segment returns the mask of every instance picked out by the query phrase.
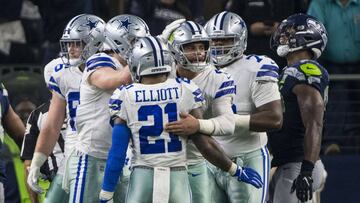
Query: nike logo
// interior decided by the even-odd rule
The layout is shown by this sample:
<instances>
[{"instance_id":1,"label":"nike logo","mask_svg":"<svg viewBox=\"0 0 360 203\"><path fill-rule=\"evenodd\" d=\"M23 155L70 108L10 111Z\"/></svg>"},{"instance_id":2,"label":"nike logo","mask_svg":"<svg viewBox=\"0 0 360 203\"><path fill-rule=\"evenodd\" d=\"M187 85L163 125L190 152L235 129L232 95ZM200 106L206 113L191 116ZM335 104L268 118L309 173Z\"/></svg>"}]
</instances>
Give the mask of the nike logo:
<instances>
[{"instance_id":1,"label":"nike logo","mask_svg":"<svg viewBox=\"0 0 360 203\"><path fill-rule=\"evenodd\" d=\"M190 173L192 177L195 177L201 175L201 173Z\"/></svg>"}]
</instances>

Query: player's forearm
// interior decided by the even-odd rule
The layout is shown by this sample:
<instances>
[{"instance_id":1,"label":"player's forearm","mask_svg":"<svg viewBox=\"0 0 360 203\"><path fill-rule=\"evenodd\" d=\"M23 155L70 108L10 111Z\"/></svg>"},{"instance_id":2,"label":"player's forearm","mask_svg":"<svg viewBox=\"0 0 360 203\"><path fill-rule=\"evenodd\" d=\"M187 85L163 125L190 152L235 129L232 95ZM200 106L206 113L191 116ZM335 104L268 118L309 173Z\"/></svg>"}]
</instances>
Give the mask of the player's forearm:
<instances>
[{"instance_id":1,"label":"player's forearm","mask_svg":"<svg viewBox=\"0 0 360 203\"><path fill-rule=\"evenodd\" d=\"M231 135L233 134L235 129L234 114L232 113L230 114L225 114L214 118L208 119L198 119L199 121L199 132L208 135L216 136Z\"/></svg>"},{"instance_id":2,"label":"player's forearm","mask_svg":"<svg viewBox=\"0 0 360 203\"><path fill-rule=\"evenodd\" d=\"M105 90L113 90L122 85L125 85L130 83L131 82L131 78L130 75L126 75L126 74L120 71L117 71L112 74L107 74L106 77L100 78L98 80L95 84L98 88Z\"/></svg>"},{"instance_id":3,"label":"player's forearm","mask_svg":"<svg viewBox=\"0 0 360 203\"><path fill-rule=\"evenodd\" d=\"M249 127L251 131L260 132L264 132L272 130L276 130L281 129L282 125L282 114L271 110L267 110L267 111L258 112L258 113L251 114L250 118Z\"/></svg>"},{"instance_id":4,"label":"player's forearm","mask_svg":"<svg viewBox=\"0 0 360 203\"><path fill-rule=\"evenodd\" d=\"M33 191L31 189L26 182L26 188L29 194L30 199L32 203L38 203L38 198L37 193L36 193ZM29 172L28 174L28 166L29 168L31 164L31 160L25 160L24 162L24 166L25 180L27 180Z\"/></svg>"},{"instance_id":5,"label":"player's forearm","mask_svg":"<svg viewBox=\"0 0 360 203\"><path fill-rule=\"evenodd\" d=\"M115 188L117 184L123 167L125 162L127 148L130 139L131 133L128 127L124 124L116 123L113 128L112 133L112 145L109 151L108 159L107 160L102 189L109 192L114 192Z\"/></svg>"},{"instance_id":6,"label":"player's forearm","mask_svg":"<svg viewBox=\"0 0 360 203\"><path fill-rule=\"evenodd\" d=\"M207 160L212 164L216 166L225 171L229 171L230 168L232 164L232 161L227 157L225 153L213 138L209 136L200 134L195 135L191 136L191 138L193 142L200 152L204 157Z\"/></svg>"},{"instance_id":7,"label":"player's forearm","mask_svg":"<svg viewBox=\"0 0 360 203\"><path fill-rule=\"evenodd\" d=\"M14 140L19 147L20 149L21 147L25 131L25 127L20 118L13 110L10 106L8 112L5 116L3 122L4 127L6 131Z\"/></svg>"},{"instance_id":8,"label":"player's forearm","mask_svg":"<svg viewBox=\"0 0 360 203\"><path fill-rule=\"evenodd\" d=\"M234 114L231 107L232 103L232 98L230 97L221 97L219 98L214 100L212 104L212 110L213 118L208 119L200 120L200 128L199 132L205 134L213 135L216 136L231 135L234 133L235 127L235 121Z\"/></svg>"},{"instance_id":9,"label":"player's forearm","mask_svg":"<svg viewBox=\"0 0 360 203\"><path fill-rule=\"evenodd\" d=\"M49 126L44 126L40 133L36 143L35 152L39 152L45 154L43 155L49 156L50 154L53 150L60 135L61 126L58 126L53 125Z\"/></svg>"},{"instance_id":10,"label":"player's forearm","mask_svg":"<svg viewBox=\"0 0 360 203\"><path fill-rule=\"evenodd\" d=\"M306 128L304 138L304 159L312 162L315 163L319 156L321 145L322 133L323 125L324 105L322 101L323 100L317 100L320 102L314 102L310 105L311 104L306 104L301 107L300 110L302 115L302 119L305 127Z\"/></svg>"},{"instance_id":11,"label":"player's forearm","mask_svg":"<svg viewBox=\"0 0 360 203\"><path fill-rule=\"evenodd\" d=\"M256 109L251 115L250 117L249 128L251 131L260 132L264 132L272 130L276 130L281 129L282 125L283 118L282 111L281 101L282 100L278 99L277 100L273 100L258 107ZM277 98L277 96L276 95L273 99ZM275 92L274 94L278 93L279 92ZM271 96L266 96L269 97Z\"/></svg>"},{"instance_id":12,"label":"player's forearm","mask_svg":"<svg viewBox=\"0 0 360 203\"><path fill-rule=\"evenodd\" d=\"M322 129L322 122L311 122L313 123L307 125L304 140L304 159L310 161L314 163L318 160L321 147Z\"/></svg>"}]
</instances>

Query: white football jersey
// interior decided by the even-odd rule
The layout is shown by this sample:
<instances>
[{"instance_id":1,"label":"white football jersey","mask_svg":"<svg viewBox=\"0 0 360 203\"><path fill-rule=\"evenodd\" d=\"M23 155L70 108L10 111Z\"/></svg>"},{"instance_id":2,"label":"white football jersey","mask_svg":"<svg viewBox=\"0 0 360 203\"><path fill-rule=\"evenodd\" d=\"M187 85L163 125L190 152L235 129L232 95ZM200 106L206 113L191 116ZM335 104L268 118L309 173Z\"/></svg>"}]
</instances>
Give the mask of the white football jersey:
<instances>
[{"instance_id":1,"label":"white football jersey","mask_svg":"<svg viewBox=\"0 0 360 203\"><path fill-rule=\"evenodd\" d=\"M106 159L111 143L111 133L112 131L110 123L110 114L107 105L113 91L106 91L89 84L88 79L91 74L98 68L105 67L110 67L116 70L123 68L117 61L117 60L104 53L100 53L92 56L87 60L80 87L80 104L77 109L77 122L76 122L79 140L76 147L79 151L97 158Z\"/></svg>"},{"instance_id":2,"label":"white football jersey","mask_svg":"<svg viewBox=\"0 0 360 203\"><path fill-rule=\"evenodd\" d=\"M110 100L109 105L112 117L118 117L126 121L127 125L130 129L132 134L132 147L133 153L132 162L132 166L142 165L152 167L163 167L186 166L186 139L167 133L164 129L166 123L178 120L180 112L189 112L193 109L201 107L204 101L201 91L195 84L186 79L175 78L177 79L169 79L162 83L150 85L146 85L138 83L120 87L115 91Z\"/></svg>"},{"instance_id":3,"label":"white football jersey","mask_svg":"<svg viewBox=\"0 0 360 203\"><path fill-rule=\"evenodd\" d=\"M218 70L213 66L211 65L208 67L194 78L191 80L197 85L198 85L204 96L205 100L205 105L203 106L204 114L203 116L205 120L216 117L220 115L213 114L212 110L214 101L222 99L229 97L233 98L235 95L236 88L234 85L234 81L230 75L220 70ZM187 157L189 165L193 165L203 161L203 157L191 140L189 140L187 148ZM233 130L229 130L226 132L231 132L230 134L224 136L230 136ZM235 123L232 124L235 125Z\"/></svg>"},{"instance_id":4,"label":"white football jersey","mask_svg":"<svg viewBox=\"0 0 360 203\"><path fill-rule=\"evenodd\" d=\"M77 107L80 101L80 84L82 76L81 70L76 66L66 66L60 58L56 58L46 65L45 70L53 69L52 73L51 73L48 85L60 98L66 101L66 117L67 121L66 134L64 139L65 141L65 154L68 155L70 154L76 143L77 139L76 122L76 115Z\"/></svg>"},{"instance_id":5,"label":"white football jersey","mask_svg":"<svg viewBox=\"0 0 360 203\"><path fill-rule=\"evenodd\" d=\"M238 114L250 114L258 107L270 102L281 99L277 84L278 80L278 72L279 68L275 62L266 56L248 55L249 56L244 55L243 57L223 69L223 70L232 75L234 79L236 87L236 95L233 101L233 110ZM228 156L233 157L239 156L240 154L256 150L266 145L267 141L267 136L265 132L254 132L238 128L235 128L235 132L234 136L216 136L214 137L221 145Z\"/></svg>"}]
</instances>

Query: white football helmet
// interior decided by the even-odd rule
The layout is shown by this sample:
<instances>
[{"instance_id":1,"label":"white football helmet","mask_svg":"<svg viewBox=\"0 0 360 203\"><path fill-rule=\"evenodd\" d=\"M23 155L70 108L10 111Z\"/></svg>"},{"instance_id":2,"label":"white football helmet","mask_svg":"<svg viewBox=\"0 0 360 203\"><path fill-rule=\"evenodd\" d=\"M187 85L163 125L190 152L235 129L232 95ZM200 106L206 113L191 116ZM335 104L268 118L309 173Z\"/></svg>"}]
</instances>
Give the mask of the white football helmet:
<instances>
[{"instance_id":1,"label":"white football helmet","mask_svg":"<svg viewBox=\"0 0 360 203\"><path fill-rule=\"evenodd\" d=\"M119 15L114 17L107 22L105 29L105 33L106 41L113 50L123 58L127 59L131 48L136 38L148 36L150 35L148 27L144 20L137 16L128 14Z\"/></svg>"},{"instance_id":2,"label":"white football helmet","mask_svg":"<svg viewBox=\"0 0 360 203\"><path fill-rule=\"evenodd\" d=\"M139 38L135 43L130 53L129 66L132 77L134 82L140 82L141 76L157 74L162 73L169 73L174 63L174 59L169 49L167 44L165 44L161 39L151 36Z\"/></svg>"},{"instance_id":3,"label":"white football helmet","mask_svg":"<svg viewBox=\"0 0 360 203\"><path fill-rule=\"evenodd\" d=\"M211 57L214 64L218 66L222 66L226 65L239 58L242 57L243 53L246 49L247 45L247 36L248 36L246 24L240 16L231 12L225 11L215 15L209 20L205 26L206 31L209 36L211 40L218 39L231 39L233 44L222 46L216 45L215 41L210 45L211 53Z\"/></svg>"},{"instance_id":4,"label":"white football helmet","mask_svg":"<svg viewBox=\"0 0 360 203\"><path fill-rule=\"evenodd\" d=\"M96 53L101 46L105 38L104 37L105 22L100 18L94 15L86 14L81 14L71 19L64 30L63 34L60 40L61 53L60 54L63 60L64 64L69 65L75 66L79 65L83 63L91 56ZM70 58L69 51L70 46L80 47L82 51L78 59Z\"/></svg>"},{"instance_id":5,"label":"white football helmet","mask_svg":"<svg viewBox=\"0 0 360 203\"><path fill-rule=\"evenodd\" d=\"M187 21L183 23L170 35L169 40L170 44L170 48L174 55L177 62L183 66L183 68L189 70L193 72L200 72L204 70L208 65L210 59L209 54L209 46L210 40L206 32L203 27L199 24L192 21ZM197 43L195 42L200 42L204 44L205 50L205 60L200 60L197 55L197 61L190 61L185 54L184 50L184 46L188 45L192 43ZM198 55L198 52L192 53Z\"/></svg>"}]
</instances>

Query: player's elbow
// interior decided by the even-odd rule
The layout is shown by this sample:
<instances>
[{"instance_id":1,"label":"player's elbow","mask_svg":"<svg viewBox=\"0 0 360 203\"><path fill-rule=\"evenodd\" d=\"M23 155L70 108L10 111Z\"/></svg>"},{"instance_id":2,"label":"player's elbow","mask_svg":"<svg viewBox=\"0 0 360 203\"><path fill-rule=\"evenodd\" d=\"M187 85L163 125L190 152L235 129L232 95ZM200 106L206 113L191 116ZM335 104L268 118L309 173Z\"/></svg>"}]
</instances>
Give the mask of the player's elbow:
<instances>
[{"instance_id":1,"label":"player's elbow","mask_svg":"<svg viewBox=\"0 0 360 203\"><path fill-rule=\"evenodd\" d=\"M282 128L283 122L283 115L281 111L274 111L272 117L272 122L271 129L276 130L280 130Z\"/></svg>"}]
</instances>

